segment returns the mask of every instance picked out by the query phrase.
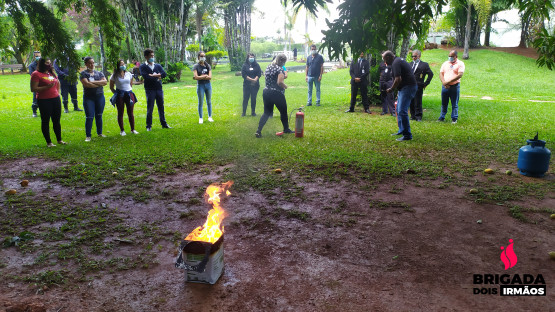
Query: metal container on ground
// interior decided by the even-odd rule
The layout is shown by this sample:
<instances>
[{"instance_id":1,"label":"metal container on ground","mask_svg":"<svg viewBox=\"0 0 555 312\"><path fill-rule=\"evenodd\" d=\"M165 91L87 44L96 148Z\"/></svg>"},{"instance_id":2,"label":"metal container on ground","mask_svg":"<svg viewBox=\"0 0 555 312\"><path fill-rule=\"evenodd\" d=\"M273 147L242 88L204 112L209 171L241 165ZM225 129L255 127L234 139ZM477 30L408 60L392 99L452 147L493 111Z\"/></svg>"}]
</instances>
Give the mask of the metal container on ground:
<instances>
[{"instance_id":1,"label":"metal container on ground","mask_svg":"<svg viewBox=\"0 0 555 312\"><path fill-rule=\"evenodd\" d=\"M183 269L185 270L185 280L188 282L211 284L215 284L223 272L224 264L224 257L223 244L224 238L223 235L214 243L208 243L210 242L184 240L180 245L178 249L179 253L175 264L176 268Z\"/></svg>"},{"instance_id":2,"label":"metal container on ground","mask_svg":"<svg viewBox=\"0 0 555 312\"><path fill-rule=\"evenodd\" d=\"M542 140L538 140L536 135L535 139L527 140L527 145L520 148L517 166L521 174L526 176L537 177L542 177L548 170L551 155L551 151L549 149L545 148L546 142Z\"/></svg>"}]
</instances>

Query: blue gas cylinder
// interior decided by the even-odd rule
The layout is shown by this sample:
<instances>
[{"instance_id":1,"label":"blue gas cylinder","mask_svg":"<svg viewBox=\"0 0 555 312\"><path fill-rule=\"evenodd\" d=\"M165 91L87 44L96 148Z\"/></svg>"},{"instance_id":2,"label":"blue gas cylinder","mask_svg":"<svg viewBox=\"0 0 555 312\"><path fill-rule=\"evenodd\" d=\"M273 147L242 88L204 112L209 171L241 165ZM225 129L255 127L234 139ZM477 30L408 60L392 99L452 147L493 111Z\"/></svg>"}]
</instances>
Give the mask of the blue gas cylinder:
<instances>
[{"instance_id":1,"label":"blue gas cylinder","mask_svg":"<svg viewBox=\"0 0 555 312\"><path fill-rule=\"evenodd\" d=\"M520 148L517 166L521 174L526 176L537 177L542 177L548 170L551 155L551 151L545 147L546 142L542 140L538 140L536 134L536 138L527 141L527 145Z\"/></svg>"}]
</instances>

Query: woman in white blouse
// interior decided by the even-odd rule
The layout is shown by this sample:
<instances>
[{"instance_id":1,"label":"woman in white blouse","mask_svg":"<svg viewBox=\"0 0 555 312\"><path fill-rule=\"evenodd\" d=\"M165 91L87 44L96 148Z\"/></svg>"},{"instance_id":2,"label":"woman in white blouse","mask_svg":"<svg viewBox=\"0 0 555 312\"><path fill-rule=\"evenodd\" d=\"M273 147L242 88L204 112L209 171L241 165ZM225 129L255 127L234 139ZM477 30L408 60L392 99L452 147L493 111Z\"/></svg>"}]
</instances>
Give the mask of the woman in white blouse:
<instances>
[{"instance_id":1,"label":"woman in white blouse","mask_svg":"<svg viewBox=\"0 0 555 312\"><path fill-rule=\"evenodd\" d=\"M137 82L133 80L133 75L126 70L125 61L119 59L113 74L110 79L110 88L114 95L112 98L112 103L116 106L118 113L118 121L121 136L125 136L126 134L124 130L123 118L125 107L127 107L127 112L132 133L136 134L140 133L135 130L134 123L133 107L137 100L135 95L132 91L132 84L141 84L144 82L142 81Z\"/></svg>"}]
</instances>

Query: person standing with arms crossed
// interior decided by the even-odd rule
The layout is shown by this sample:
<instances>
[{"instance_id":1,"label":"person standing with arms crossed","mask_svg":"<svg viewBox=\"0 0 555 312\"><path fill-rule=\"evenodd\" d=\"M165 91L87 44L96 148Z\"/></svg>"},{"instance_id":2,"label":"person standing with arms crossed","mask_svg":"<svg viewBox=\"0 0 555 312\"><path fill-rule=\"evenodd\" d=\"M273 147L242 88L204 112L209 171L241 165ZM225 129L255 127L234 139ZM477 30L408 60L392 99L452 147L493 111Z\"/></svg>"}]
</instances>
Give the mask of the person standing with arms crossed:
<instances>
[{"instance_id":1,"label":"person standing with arms crossed","mask_svg":"<svg viewBox=\"0 0 555 312\"><path fill-rule=\"evenodd\" d=\"M34 59L34 61L29 65L28 70L29 75L32 75L34 71L36 71L38 64L39 59L40 61L41 56L41 52L39 51L34 51L33 55ZM36 114L38 107L37 96L36 92L33 92L32 109L32 115L33 117L37 117L37 112Z\"/></svg>"},{"instance_id":2,"label":"person standing with arms crossed","mask_svg":"<svg viewBox=\"0 0 555 312\"><path fill-rule=\"evenodd\" d=\"M350 70L351 82L351 97L350 108L345 112L354 112L354 108L356 103L356 99L359 88L360 90L365 114L366 113L371 114L371 111L369 110L368 89L368 84L369 64L368 60L364 58L364 52L361 52L359 56L358 61L351 63Z\"/></svg>"},{"instance_id":3,"label":"person standing with arms crossed","mask_svg":"<svg viewBox=\"0 0 555 312\"><path fill-rule=\"evenodd\" d=\"M242 67L242 76L244 80L243 85L243 104L242 117L246 116L246 112L248 105L249 97L251 100L251 115L256 116L255 110L256 106L256 99L259 89L260 85L259 80L262 74L260 66L256 61L254 53L249 53L245 62Z\"/></svg>"},{"instance_id":4,"label":"person standing with arms crossed","mask_svg":"<svg viewBox=\"0 0 555 312\"><path fill-rule=\"evenodd\" d=\"M311 55L307 57L305 72L306 77L305 79L308 84L308 95L307 106L312 106L312 96L313 84L316 88L316 106L320 106L321 94L320 89L321 81L324 70L323 64L324 62L323 58L318 52L316 45L311 45Z\"/></svg>"},{"instance_id":5,"label":"person standing with arms crossed","mask_svg":"<svg viewBox=\"0 0 555 312\"><path fill-rule=\"evenodd\" d=\"M163 68L160 64L155 63L154 51L151 49L144 50L145 63L140 65L140 73L144 81L144 86L147 102L146 131L151 131L152 127L152 120L154 105L156 101L159 117L162 128L171 129L171 128L167 123L165 119L164 106L164 97L162 83L162 78L165 78L167 75Z\"/></svg>"},{"instance_id":6,"label":"person standing with arms crossed","mask_svg":"<svg viewBox=\"0 0 555 312\"><path fill-rule=\"evenodd\" d=\"M451 118L453 124L456 124L458 120L458 104L460 92L460 80L464 73L465 69L464 63L458 59L458 54L456 50L450 50L448 61L444 62L440 70L440 79L442 83L442 88L441 97L442 99L441 114L437 121L443 122L447 113L447 109L450 99L451 101L452 109Z\"/></svg>"},{"instance_id":7,"label":"person standing with arms crossed","mask_svg":"<svg viewBox=\"0 0 555 312\"><path fill-rule=\"evenodd\" d=\"M103 90L103 86L107 85L107 81L103 73L95 70L95 63L93 57L85 57L84 60L87 69L80 73L80 80L83 86L83 106L85 111L86 119L85 127L86 133L86 137L85 142L91 142L91 135L93 120L95 120L98 137L106 137L103 133L103 122L102 117L105 105L105 99Z\"/></svg>"},{"instance_id":8,"label":"person standing with arms crossed","mask_svg":"<svg viewBox=\"0 0 555 312\"><path fill-rule=\"evenodd\" d=\"M422 121L423 116L422 101L423 93L424 89L428 86L431 81L433 77L433 73L428 64L420 60L421 56L421 51L416 50L412 52L412 57L413 61L409 64L413 71L416 81L417 81L418 89L415 96L411 102L410 111L411 119L415 120L418 122Z\"/></svg>"},{"instance_id":9,"label":"person standing with arms crossed","mask_svg":"<svg viewBox=\"0 0 555 312\"><path fill-rule=\"evenodd\" d=\"M198 58L199 62L193 66L193 71L194 75L193 79L197 81L198 110L199 116L199 124L203 124L203 108L204 96L206 95L207 108L208 112L208 121L213 123L212 114L212 105L211 100L212 90L211 83L212 73L210 65L206 61L206 57L204 52L200 51L198 54Z\"/></svg>"},{"instance_id":10,"label":"person standing with arms crossed","mask_svg":"<svg viewBox=\"0 0 555 312\"><path fill-rule=\"evenodd\" d=\"M414 97L418 88L410 65L403 59L399 57L395 57L394 53L390 51L386 51L384 54L384 60L388 65L391 64L393 73L394 81L392 87L386 90L388 93L393 92L394 89L398 87L398 93L397 110L399 131L395 135L403 135L402 137L397 139L397 141L403 141L412 140L412 134L410 128L410 122L408 112L411 101Z\"/></svg>"}]
</instances>

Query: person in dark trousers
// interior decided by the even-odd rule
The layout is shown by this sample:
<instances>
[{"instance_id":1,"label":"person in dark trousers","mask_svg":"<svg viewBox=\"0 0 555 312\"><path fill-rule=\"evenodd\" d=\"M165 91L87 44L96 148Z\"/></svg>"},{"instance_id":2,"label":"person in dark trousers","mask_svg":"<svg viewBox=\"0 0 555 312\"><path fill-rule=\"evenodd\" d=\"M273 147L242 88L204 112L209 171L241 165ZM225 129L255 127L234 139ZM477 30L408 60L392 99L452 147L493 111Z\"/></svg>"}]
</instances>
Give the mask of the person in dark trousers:
<instances>
[{"instance_id":1,"label":"person in dark trousers","mask_svg":"<svg viewBox=\"0 0 555 312\"><path fill-rule=\"evenodd\" d=\"M117 119L120 130L120 135L125 136L123 117L125 108L127 108L127 113L129 121L131 133L136 134L140 134L135 129L134 115L133 112L134 105L137 101L136 97L132 90L132 85L142 84L144 82L135 82L131 73L125 70L127 69L124 60L120 59L116 64L113 74L110 79L110 89L114 95L112 104L116 106L118 113Z\"/></svg>"},{"instance_id":2,"label":"person in dark trousers","mask_svg":"<svg viewBox=\"0 0 555 312\"><path fill-rule=\"evenodd\" d=\"M283 127L283 133L295 133L289 127L287 111L287 105L284 93L288 86L284 83L285 73L283 67L287 59L286 54L278 54L274 62L266 68L265 75L266 86L263 91L264 112L260 119L258 128L255 134L257 138L261 138L261 132L268 119L273 113L274 104L280 113L280 117Z\"/></svg>"},{"instance_id":3,"label":"person in dark trousers","mask_svg":"<svg viewBox=\"0 0 555 312\"><path fill-rule=\"evenodd\" d=\"M364 56L364 52L361 52L357 61L353 61L350 66L351 86L351 97L350 108L345 112L354 112L358 90L360 89L364 111L366 113L371 114L371 111L369 110L368 89L369 62Z\"/></svg>"},{"instance_id":4,"label":"person in dark trousers","mask_svg":"<svg viewBox=\"0 0 555 312\"><path fill-rule=\"evenodd\" d=\"M391 64L393 73L394 81L393 85L386 92L391 93L396 88L398 88L398 93L397 110L399 131L395 135L403 135L402 137L397 139L397 141L403 141L412 140L412 135L410 127L410 122L408 112L412 98L414 97L418 88L414 75L410 66L406 61L399 57L395 57L394 53L390 51L386 51L384 54L384 60L387 64Z\"/></svg>"},{"instance_id":5,"label":"person in dark trousers","mask_svg":"<svg viewBox=\"0 0 555 312\"><path fill-rule=\"evenodd\" d=\"M29 75L32 75L34 71L36 71L38 63L41 57L41 52L39 51L34 51L34 58L33 62L29 65L28 70ZM32 114L33 117L37 117L36 111L37 112L38 107L37 96L36 92L33 92L32 109Z\"/></svg>"},{"instance_id":6,"label":"person in dark trousers","mask_svg":"<svg viewBox=\"0 0 555 312\"><path fill-rule=\"evenodd\" d=\"M165 78L167 75L163 68L160 64L155 63L154 51L150 49L144 50L145 63L140 65L140 73L144 81L144 86L147 102L146 131L151 131L152 127L152 120L154 105L156 101L159 117L162 128L170 129L171 128L167 123L165 119L164 106L164 98L162 84L162 78Z\"/></svg>"},{"instance_id":7,"label":"person in dark trousers","mask_svg":"<svg viewBox=\"0 0 555 312\"><path fill-rule=\"evenodd\" d=\"M244 64L243 64L241 73L244 80L243 85L243 105L242 116L246 116L246 112L248 104L249 98L251 99L251 115L256 116L255 110L256 106L256 98L260 87L259 78L261 77L262 73L260 66L256 61L254 53L249 53Z\"/></svg>"},{"instance_id":8,"label":"person in dark trousers","mask_svg":"<svg viewBox=\"0 0 555 312\"><path fill-rule=\"evenodd\" d=\"M31 75L31 92L37 95L37 104L40 111L41 121L41 129L47 144L47 147L55 147L51 140L49 125L51 119L52 121L53 129L57 139L58 144L66 145L67 143L62 140L60 118L61 120L61 103L59 94L60 90L60 84L52 68L50 58L40 58L38 62L36 70Z\"/></svg>"},{"instance_id":9,"label":"person in dark trousers","mask_svg":"<svg viewBox=\"0 0 555 312\"><path fill-rule=\"evenodd\" d=\"M297 60L298 50L296 47L293 49L293 57L295 61Z\"/></svg>"},{"instance_id":10,"label":"person in dark trousers","mask_svg":"<svg viewBox=\"0 0 555 312\"><path fill-rule=\"evenodd\" d=\"M391 66L382 61L379 67L380 78L379 79L380 97L382 105L382 113L379 115L384 115L390 113L392 117L395 115L394 98L394 94L385 91L393 85L393 81L392 70Z\"/></svg>"},{"instance_id":11,"label":"person in dark trousers","mask_svg":"<svg viewBox=\"0 0 555 312\"><path fill-rule=\"evenodd\" d=\"M69 114L68 107L68 92L74 107L74 111L83 111L78 106L77 93L77 77L75 74L75 78L70 77L70 70L74 71L67 66L64 66L57 58L54 62L54 68L58 76L59 80L61 84L61 90L62 102L64 106L64 112ZM70 62L66 59L66 63Z\"/></svg>"},{"instance_id":12,"label":"person in dark trousers","mask_svg":"<svg viewBox=\"0 0 555 312\"><path fill-rule=\"evenodd\" d=\"M417 81L418 89L415 96L411 102L410 106L410 110L411 120L422 121L423 116L422 101L423 93L424 89L428 86L431 81L433 77L433 73L428 64L428 63L421 61L421 51L416 50L412 52L412 57L413 61L409 64L413 71L416 81Z\"/></svg>"},{"instance_id":13,"label":"person in dark trousers","mask_svg":"<svg viewBox=\"0 0 555 312\"><path fill-rule=\"evenodd\" d=\"M305 79L308 84L308 95L307 106L312 106L312 96L313 84L316 88L316 106L320 106L321 95L320 90L320 85L324 69L323 65L324 61L322 56L318 52L316 45L311 45L311 55L307 57L307 59L305 71L306 77Z\"/></svg>"},{"instance_id":14,"label":"person in dark trousers","mask_svg":"<svg viewBox=\"0 0 555 312\"><path fill-rule=\"evenodd\" d=\"M103 133L103 122L102 117L105 105L105 100L103 88L108 83L103 73L95 70L95 63L93 57L85 57L84 61L87 68L80 73L80 80L83 86L83 106L85 111L86 121L85 125L86 137L85 142L91 142L91 136L92 127L94 119L96 127L98 137L106 137Z\"/></svg>"}]
</instances>

